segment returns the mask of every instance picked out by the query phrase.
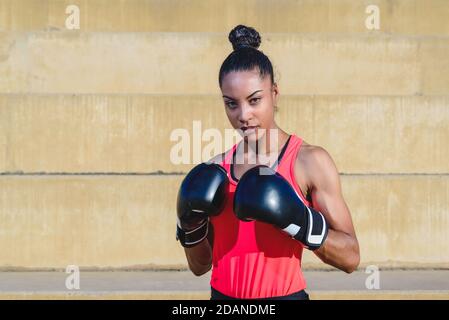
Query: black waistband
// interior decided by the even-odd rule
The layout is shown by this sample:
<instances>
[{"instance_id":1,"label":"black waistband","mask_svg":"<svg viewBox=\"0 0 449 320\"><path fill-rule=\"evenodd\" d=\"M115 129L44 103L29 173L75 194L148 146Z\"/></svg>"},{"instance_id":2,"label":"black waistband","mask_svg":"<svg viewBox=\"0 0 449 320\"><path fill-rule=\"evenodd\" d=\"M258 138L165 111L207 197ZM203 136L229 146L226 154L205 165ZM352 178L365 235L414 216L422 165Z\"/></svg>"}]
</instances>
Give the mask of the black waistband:
<instances>
[{"instance_id":1,"label":"black waistband","mask_svg":"<svg viewBox=\"0 0 449 320\"><path fill-rule=\"evenodd\" d=\"M302 290L286 296L279 296L275 297L265 298L255 299L258 300L309 300L309 295L304 291L306 290ZM240 300L240 299L227 296L216 290L212 287L211 288L211 300Z\"/></svg>"}]
</instances>

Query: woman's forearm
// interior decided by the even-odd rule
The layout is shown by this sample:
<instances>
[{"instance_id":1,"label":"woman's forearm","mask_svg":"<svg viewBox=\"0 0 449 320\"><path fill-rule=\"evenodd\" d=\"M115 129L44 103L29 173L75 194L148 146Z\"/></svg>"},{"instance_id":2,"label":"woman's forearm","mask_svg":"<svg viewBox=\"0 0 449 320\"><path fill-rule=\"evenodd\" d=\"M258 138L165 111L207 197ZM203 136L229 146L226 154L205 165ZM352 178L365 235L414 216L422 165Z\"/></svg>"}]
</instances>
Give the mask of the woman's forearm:
<instances>
[{"instance_id":1,"label":"woman's forearm","mask_svg":"<svg viewBox=\"0 0 449 320\"><path fill-rule=\"evenodd\" d=\"M325 263L333 266L345 272L350 273L356 270L359 264L360 260L359 247L357 239L349 234L331 229L329 230L327 238L322 247L321 247L313 252Z\"/></svg>"},{"instance_id":2,"label":"woman's forearm","mask_svg":"<svg viewBox=\"0 0 449 320\"><path fill-rule=\"evenodd\" d=\"M200 276L206 273L211 269L212 261L212 250L209 241L206 239L194 247L190 248L184 248L190 270L197 276Z\"/></svg>"}]
</instances>

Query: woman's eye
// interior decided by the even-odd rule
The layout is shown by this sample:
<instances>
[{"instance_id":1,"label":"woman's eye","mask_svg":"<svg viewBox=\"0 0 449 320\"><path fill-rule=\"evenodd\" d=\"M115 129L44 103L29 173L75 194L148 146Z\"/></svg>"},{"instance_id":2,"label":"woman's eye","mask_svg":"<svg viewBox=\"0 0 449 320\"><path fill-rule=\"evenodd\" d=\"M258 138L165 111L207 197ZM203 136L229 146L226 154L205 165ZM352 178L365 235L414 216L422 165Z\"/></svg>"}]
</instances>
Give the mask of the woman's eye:
<instances>
[{"instance_id":1,"label":"woman's eye","mask_svg":"<svg viewBox=\"0 0 449 320\"><path fill-rule=\"evenodd\" d=\"M261 98L254 98L249 101L254 104L254 103L258 103Z\"/></svg>"},{"instance_id":2,"label":"woman's eye","mask_svg":"<svg viewBox=\"0 0 449 320\"><path fill-rule=\"evenodd\" d=\"M233 109L237 107L236 103L232 102L226 102L226 104L229 108Z\"/></svg>"}]
</instances>

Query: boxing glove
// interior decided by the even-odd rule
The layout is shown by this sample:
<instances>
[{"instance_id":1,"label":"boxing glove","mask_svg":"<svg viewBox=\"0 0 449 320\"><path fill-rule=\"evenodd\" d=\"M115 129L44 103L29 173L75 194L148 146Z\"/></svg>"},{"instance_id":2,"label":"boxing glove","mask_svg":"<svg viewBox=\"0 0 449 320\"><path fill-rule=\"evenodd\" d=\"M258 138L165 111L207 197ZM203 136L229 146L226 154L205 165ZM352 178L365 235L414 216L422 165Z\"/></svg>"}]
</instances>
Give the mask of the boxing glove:
<instances>
[{"instance_id":1,"label":"boxing glove","mask_svg":"<svg viewBox=\"0 0 449 320\"><path fill-rule=\"evenodd\" d=\"M219 215L224 206L226 199L228 190L229 180L226 171L220 165L211 163L201 163L192 169L186 176L182 182L177 197L177 226L176 239L180 241L181 245L188 248L197 245L208 235L209 225L209 216Z\"/></svg>"},{"instance_id":2,"label":"boxing glove","mask_svg":"<svg viewBox=\"0 0 449 320\"><path fill-rule=\"evenodd\" d=\"M236 188L234 202L234 212L238 218L244 221L254 220L272 224L283 230L295 239L301 242L307 248L313 250L318 249L324 242L327 236L328 230L328 226L324 217L320 212L306 206L296 192L286 180L278 173L266 166L257 166L247 171L241 178Z\"/></svg>"}]
</instances>

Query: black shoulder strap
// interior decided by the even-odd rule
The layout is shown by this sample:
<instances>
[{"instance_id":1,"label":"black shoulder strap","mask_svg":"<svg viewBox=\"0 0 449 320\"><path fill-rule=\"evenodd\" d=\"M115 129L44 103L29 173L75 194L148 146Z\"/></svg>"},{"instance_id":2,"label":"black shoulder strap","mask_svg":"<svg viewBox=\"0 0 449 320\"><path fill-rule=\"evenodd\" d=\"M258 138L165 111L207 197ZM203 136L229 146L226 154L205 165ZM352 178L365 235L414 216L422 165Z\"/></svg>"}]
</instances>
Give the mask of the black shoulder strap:
<instances>
[{"instance_id":1,"label":"black shoulder strap","mask_svg":"<svg viewBox=\"0 0 449 320\"><path fill-rule=\"evenodd\" d=\"M289 135L288 139L284 145L278 157L278 158L271 168L274 170L277 167L281 160L287 148L291 138L291 135ZM236 148L233 153L232 157L232 161L230 165L230 172L232 179L233 179L238 182L240 180L236 178L234 174L234 166L237 148Z\"/></svg>"}]
</instances>

